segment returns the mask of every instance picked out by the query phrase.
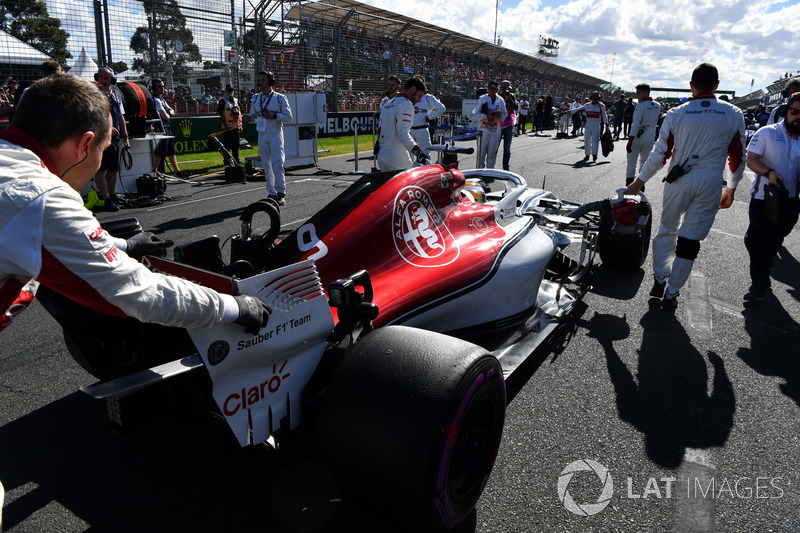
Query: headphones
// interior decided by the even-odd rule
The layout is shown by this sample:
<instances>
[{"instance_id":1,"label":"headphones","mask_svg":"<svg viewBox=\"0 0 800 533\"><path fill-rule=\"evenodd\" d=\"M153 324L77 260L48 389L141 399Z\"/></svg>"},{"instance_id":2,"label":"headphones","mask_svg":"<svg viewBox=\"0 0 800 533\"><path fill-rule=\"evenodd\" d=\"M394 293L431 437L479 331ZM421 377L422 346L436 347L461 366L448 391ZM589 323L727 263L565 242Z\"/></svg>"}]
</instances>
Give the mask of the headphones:
<instances>
[{"instance_id":1,"label":"headphones","mask_svg":"<svg viewBox=\"0 0 800 533\"><path fill-rule=\"evenodd\" d=\"M260 70L259 75L264 74L267 76L267 80L269 85L271 86L275 86L276 85L276 81L274 75L272 71L261 71Z\"/></svg>"},{"instance_id":2,"label":"headphones","mask_svg":"<svg viewBox=\"0 0 800 533\"><path fill-rule=\"evenodd\" d=\"M100 71L101 70L106 70L112 75L112 79L111 83L112 85L116 85L118 80L115 76L115 74L111 68L109 67L101 67ZM98 73L94 73L94 80L99 83L99 77Z\"/></svg>"}]
</instances>

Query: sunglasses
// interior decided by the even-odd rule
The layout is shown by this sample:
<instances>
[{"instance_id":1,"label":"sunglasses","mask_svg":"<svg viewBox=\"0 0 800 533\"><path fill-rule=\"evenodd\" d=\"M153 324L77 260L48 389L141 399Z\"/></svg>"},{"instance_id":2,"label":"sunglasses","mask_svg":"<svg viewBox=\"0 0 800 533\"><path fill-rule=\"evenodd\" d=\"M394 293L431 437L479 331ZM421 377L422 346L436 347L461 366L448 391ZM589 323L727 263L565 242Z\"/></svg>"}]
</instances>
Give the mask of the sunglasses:
<instances>
[{"instance_id":1,"label":"sunglasses","mask_svg":"<svg viewBox=\"0 0 800 533\"><path fill-rule=\"evenodd\" d=\"M800 115L800 109L796 108L790 108L792 107L788 108L788 112L793 116L797 116Z\"/></svg>"}]
</instances>

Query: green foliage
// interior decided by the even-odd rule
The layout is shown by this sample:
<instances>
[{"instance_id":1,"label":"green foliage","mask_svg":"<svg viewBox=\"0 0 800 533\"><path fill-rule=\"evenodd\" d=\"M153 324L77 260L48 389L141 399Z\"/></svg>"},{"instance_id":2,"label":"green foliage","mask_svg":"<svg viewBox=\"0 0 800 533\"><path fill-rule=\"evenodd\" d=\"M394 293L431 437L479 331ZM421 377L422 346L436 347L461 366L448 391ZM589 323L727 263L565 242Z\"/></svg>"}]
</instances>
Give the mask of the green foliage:
<instances>
[{"instance_id":1,"label":"green foliage","mask_svg":"<svg viewBox=\"0 0 800 533\"><path fill-rule=\"evenodd\" d=\"M113 62L110 66L112 70L113 70L115 74L119 74L128 70L128 66L126 62L122 61L117 61L119 62Z\"/></svg>"},{"instance_id":2,"label":"green foliage","mask_svg":"<svg viewBox=\"0 0 800 533\"><path fill-rule=\"evenodd\" d=\"M67 59L73 57L67 49L69 34L61 28L61 21L57 18L50 17L45 3L37 0L0 0L0 4L10 16L10 25L8 18L2 22L2 29L10 34L49 56L63 65Z\"/></svg>"},{"instance_id":3,"label":"green foliage","mask_svg":"<svg viewBox=\"0 0 800 533\"><path fill-rule=\"evenodd\" d=\"M148 19L148 26L138 27L131 38L130 45L131 50L143 57L134 59L133 69L149 73L153 71L158 75L165 73L167 61L172 64L174 76L184 76L189 69L185 66L189 62L199 62L202 58L198 47L194 42L193 32L186 27L186 18L181 12L176 0L143 0L144 11ZM157 49L154 58L151 53L150 42L151 33L155 36ZM153 12L155 8L155 15L153 22Z\"/></svg>"},{"instance_id":4,"label":"green foliage","mask_svg":"<svg viewBox=\"0 0 800 533\"><path fill-rule=\"evenodd\" d=\"M203 61L203 70L221 70L225 68L226 64L222 62L218 61Z\"/></svg>"},{"instance_id":5,"label":"green foliage","mask_svg":"<svg viewBox=\"0 0 800 533\"><path fill-rule=\"evenodd\" d=\"M249 29L240 36L239 41L239 54L241 58L251 59L255 59L256 39L255 29ZM280 41L271 39L263 43L264 50L272 47L278 47L282 46ZM263 38L267 38L265 34Z\"/></svg>"}]
</instances>

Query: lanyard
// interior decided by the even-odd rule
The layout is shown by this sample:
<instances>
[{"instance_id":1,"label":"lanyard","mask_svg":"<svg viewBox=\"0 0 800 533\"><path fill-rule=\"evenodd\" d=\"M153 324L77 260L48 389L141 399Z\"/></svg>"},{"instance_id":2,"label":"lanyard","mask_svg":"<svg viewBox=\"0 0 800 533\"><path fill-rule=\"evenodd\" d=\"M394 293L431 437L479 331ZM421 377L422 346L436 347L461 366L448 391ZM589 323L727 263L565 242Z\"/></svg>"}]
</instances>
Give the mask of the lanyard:
<instances>
[{"instance_id":1,"label":"lanyard","mask_svg":"<svg viewBox=\"0 0 800 533\"><path fill-rule=\"evenodd\" d=\"M263 116L264 111L268 111L268 106L272 98L275 93L272 91L267 99L266 103L263 103L264 96L262 92L260 95L260 99L259 99L261 110L260 114Z\"/></svg>"}]
</instances>

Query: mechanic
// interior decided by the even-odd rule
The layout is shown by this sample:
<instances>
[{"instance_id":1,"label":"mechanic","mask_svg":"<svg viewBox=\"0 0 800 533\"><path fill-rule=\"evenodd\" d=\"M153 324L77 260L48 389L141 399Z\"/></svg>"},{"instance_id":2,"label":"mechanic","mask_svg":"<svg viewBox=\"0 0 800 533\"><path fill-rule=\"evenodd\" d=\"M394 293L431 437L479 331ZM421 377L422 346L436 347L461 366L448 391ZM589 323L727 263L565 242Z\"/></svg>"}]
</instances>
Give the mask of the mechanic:
<instances>
[{"instance_id":1,"label":"mechanic","mask_svg":"<svg viewBox=\"0 0 800 533\"><path fill-rule=\"evenodd\" d=\"M108 98L96 84L71 75L53 75L32 85L18 108L11 126L0 133L0 248L3 252L0 262L0 330L8 326L14 316L30 304L39 284L93 310L117 316L131 316L141 321L180 327L210 327L220 323L238 323L254 334L267 323L268 309L254 297L224 295L176 277L167 277L150 271L134 259L164 248L171 244L150 233L141 233L126 240L111 237L86 208L79 192L90 180L99 167L104 151L112 141Z\"/></svg>"},{"instance_id":2,"label":"mechanic","mask_svg":"<svg viewBox=\"0 0 800 533\"><path fill-rule=\"evenodd\" d=\"M435 120L445 112L445 106L434 96L426 92L415 106L413 121L410 132L412 138L416 144L429 159L430 157L430 151L431 139L429 131L429 123Z\"/></svg>"},{"instance_id":3,"label":"mechanic","mask_svg":"<svg viewBox=\"0 0 800 533\"><path fill-rule=\"evenodd\" d=\"M414 107L420 100L427 90L425 83L420 77L414 76L405 83L403 91L398 94L383 106L380 115L380 130L378 142L377 164L381 171L404 170L413 167L412 153L418 164L425 164L427 157L411 136L410 130L414 116Z\"/></svg>"},{"instance_id":4,"label":"mechanic","mask_svg":"<svg viewBox=\"0 0 800 533\"><path fill-rule=\"evenodd\" d=\"M390 75L387 80L387 89L385 94L380 103L380 109L383 109L384 105L396 96L398 92L401 85L401 81L399 77L395 75Z\"/></svg>"},{"instance_id":5,"label":"mechanic","mask_svg":"<svg viewBox=\"0 0 800 533\"><path fill-rule=\"evenodd\" d=\"M114 212L120 209L114 200L116 188L117 174L119 170L119 140L121 139L125 148L131 148L124 116L125 112L121 93L111 86L117 82L113 72L109 67L101 67L95 76L96 80L106 93L109 100L112 119L112 143L104 152L99 172L94 177L106 210Z\"/></svg>"},{"instance_id":6,"label":"mechanic","mask_svg":"<svg viewBox=\"0 0 800 533\"><path fill-rule=\"evenodd\" d=\"M788 80L785 85L781 95L786 99L782 104L776 107L771 112L766 125L770 125L781 121L785 119L787 113L788 101L789 97L793 94L800 91L800 77L796 77Z\"/></svg>"},{"instance_id":7,"label":"mechanic","mask_svg":"<svg viewBox=\"0 0 800 533\"><path fill-rule=\"evenodd\" d=\"M750 256L750 269L751 285L744 297L745 301L760 303L765 301L770 285L770 271L772 262L783 243L784 237L788 235L796 223L800 212L800 201L797 197L798 181L800 174L800 143L798 139L800 132L800 92L794 92L788 99L785 119L775 124L763 127L757 131L748 146L747 161L748 168L756 173L750 189L751 200L749 206L749 226L743 240ZM788 192L789 199L787 212L780 226L775 226L766 215L764 196L764 187L768 182L774 185L782 183Z\"/></svg>"},{"instance_id":8,"label":"mechanic","mask_svg":"<svg viewBox=\"0 0 800 533\"><path fill-rule=\"evenodd\" d=\"M487 93L480 96L473 111L473 115L481 116L480 129L481 133L478 168L494 168L501 137L500 124L508 115L503 99L497 96L498 83L490 80L487 85Z\"/></svg>"},{"instance_id":9,"label":"mechanic","mask_svg":"<svg viewBox=\"0 0 800 533\"><path fill-rule=\"evenodd\" d=\"M590 102L585 104L579 108L572 110L573 113L583 111L586 120L584 130L584 146L585 156L582 162L587 162L591 151L593 162L596 162L598 150L599 141L603 126L608 124L608 119L605 105L600 100L600 96L599 92L593 92L590 96Z\"/></svg>"},{"instance_id":10,"label":"mechanic","mask_svg":"<svg viewBox=\"0 0 800 533\"><path fill-rule=\"evenodd\" d=\"M238 163L239 159L240 131L242 131L242 116L238 100L234 95L234 88L231 84L227 84L225 88L226 93L218 102L217 112L221 119L222 126L226 131L223 133L224 145Z\"/></svg>"},{"instance_id":11,"label":"mechanic","mask_svg":"<svg viewBox=\"0 0 800 533\"><path fill-rule=\"evenodd\" d=\"M661 106L650 97L650 84L642 83L635 87L638 103L634 109L632 125L628 138L626 149L627 154L626 187L635 181L637 159L640 172L654 144L658 121L661 111Z\"/></svg>"},{"instance_id":12,"label":"mechanic","mask_svg":"<svg viewBox=\"0 0 800 533\"><path fill-rule=\"evenodd\" d=\"M502 165L504 170L510 170L511 145L513 138L514 127L516 123L517 113L519 106L513 94L510 81L504 80L499 85L499 92L504 102L508 115L500 124L501 136L503 147L503 152Z\"/></svg>"},{"instance_id":13,"label":"mechanic","mask_svg":"<svg viewBox=\"0 0 800 533\"><path fill-rule=\"evenodd\" d=\"M266 187L269 198L273 199L280 205L285 205L286 189L284 166L285 160L283 129L283 123L292 121L292 112L286 96L273 90L276 83L273 73L268 71L259 71L258 76L258 84L261 92L253 95L249 116L244 117L246 122L256 122L256 129L258 133L258 141L259 153L266 180Z\"/></svg>"},{"instance_id":14,"label":"mechanic","mask_svg":"<svg viewBox=\"0 0 800 533\"><path fill-rule=\"evenodd\" d=\"M668 111L661 128L659 138L638 177L627 189L625 194L637 195L644 184L656 174L671 156L670 169L665 181L661 219L657 236L653 239L654 284L649 296L662 299L662 310L675 311L679 291L688 279L701 242L709 233L718 210L730 207L737 186L742 177L744 168L743 153L745 142L744 118L741 109L726 102L717 100L714 95L719 83L717 67L704 62L694 69L690 84L693 100ZM732 175L727 179L727 187L720 196L720 189L726 158Z\"/></svg>"}]
</instances>

